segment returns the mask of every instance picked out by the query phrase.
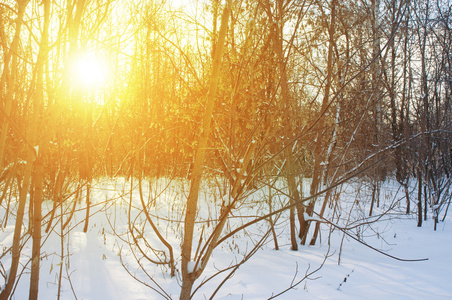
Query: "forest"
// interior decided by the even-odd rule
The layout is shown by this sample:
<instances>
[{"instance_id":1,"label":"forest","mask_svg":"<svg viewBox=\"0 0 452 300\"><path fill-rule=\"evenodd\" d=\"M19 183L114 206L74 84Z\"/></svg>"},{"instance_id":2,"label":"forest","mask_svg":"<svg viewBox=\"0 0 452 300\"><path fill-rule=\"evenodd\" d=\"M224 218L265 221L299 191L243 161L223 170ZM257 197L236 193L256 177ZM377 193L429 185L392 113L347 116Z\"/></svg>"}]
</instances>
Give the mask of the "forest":
<instances>
[{"instance_id":1,"label":"forest","mask_svg":"<svg viewBox=\"0 0 452 300\"><path fill-rule=\"evenodd\" d=\"M451 198L452 146L452 3L448 0L109 0L1 0L0 5L0 228L11 235L0 238L0 299L13 299L18 283L26 281L30 299L39 299L45 242L55 238L58 280L58 300L63 279L71 254L67 247L77 225L86 234L102 212L109 225L109 237L129 248L141 273L135 273L122 264L129 274L162 298L201 299L200 290L212 268L212 258L221 246L234 247L235 240L249 239L251 248L239 250L234 263L216 271L223 281L210 293L212 299L221 286L266 243L277 250L285 243L278 232L286 230L289 250L303 252L306 247L328 243L333 230L365 244L364 229L392 216L410 217L412 227L427 226L433 232L446 220ZM147 271L153 269L177 279L178 294L170 294ZM391 203L384 191L389 181L397 188L399 198ZM123 210L124 228L115 223L116 204ZM99 196L100 185L107 190Z\"/></svg>"}]
</instances>

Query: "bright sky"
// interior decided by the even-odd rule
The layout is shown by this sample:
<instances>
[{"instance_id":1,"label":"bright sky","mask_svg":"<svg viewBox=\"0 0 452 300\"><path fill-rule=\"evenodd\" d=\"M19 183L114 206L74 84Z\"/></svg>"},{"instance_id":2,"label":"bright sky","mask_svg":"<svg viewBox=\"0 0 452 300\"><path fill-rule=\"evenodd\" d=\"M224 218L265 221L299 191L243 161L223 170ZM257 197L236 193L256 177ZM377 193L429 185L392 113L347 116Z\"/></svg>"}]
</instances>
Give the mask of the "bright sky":
<instances>
[{"instance_id":1,"label":"bright sky","mask_svg":"<svg viewBox=\"0 0 452 300\"><path fill-rule=\"evenodd\" d=\"M90 52L86 53L83 53L76 57L72 65L72 69L75 80L79 84L84 88L91 89L99 88L105 83L108 72L107 69L108 69L107 64L104 59L100 57L100 55Z\"/></svg>"}]
</instances>

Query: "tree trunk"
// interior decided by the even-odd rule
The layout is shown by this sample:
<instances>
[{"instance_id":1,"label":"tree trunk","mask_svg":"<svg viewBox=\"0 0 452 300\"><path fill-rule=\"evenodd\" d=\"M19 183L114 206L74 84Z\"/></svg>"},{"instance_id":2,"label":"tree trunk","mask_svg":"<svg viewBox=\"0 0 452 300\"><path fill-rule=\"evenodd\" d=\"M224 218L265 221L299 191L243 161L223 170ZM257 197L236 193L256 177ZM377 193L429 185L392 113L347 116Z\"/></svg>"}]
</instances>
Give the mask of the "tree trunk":
<instances>
[{"instance_id":1,"label":"tree trunk","mask_svg":"<svg viewBox=\"0 0 452 300\"><path fill-rule=\"evenodd\" d=\"M410 204L409 192L409 188L408 186L409 182L410 181L406 180L403 185L404 185L405 194L406 200L406 214L409 214L411 209Z\"/></svg>"},{"instance_id":2,"label":"tree trunk","mask_svg":"<svg viewBox=\"0 0 452 300\"><path fill-rule=\"evenodd\" d=\"M333 134L332 139L329 145L326 158L327 165L329 169L331 157L334 148L337 141L337 129L340 125L340 121L341 103L337 103L336 116L335 124L333 130ZM326 207L327 203L330 202L330 197L331 193L329 190L326 194L319 214L320 218L322 218L324 214ZM316 221L314 232L309 245L315 245L317 238L319 234L320 226L320 222ZM324 175L324 182L329 184L333 184L337 178L338 174L338 169L333 175L329 182L328 179L328 173L326 169ZM339 101L341 102L341 97L339 97Z\"/></svg>"},{"instance_id":3,"label":"tree trunk","mask_svg":"<svg viewBox=\"0 0 452 300\"><path fill-rule=\"evenodd\" d=\"M84 227L83 231L85 234L88 230L90 214L90 199L91 185L91 181L87 181L86 184L86 210Z\"/></svg>"},{"instance_id":4,"label":"tree trunk","mask_svg":"<svg viewBox=\"0 0 452 300\"><path fill-rule=\"evenodd\" d=\"M39 156L35 163L35 170L36 174L34 182L34 193L33 202L34 200L32 235L32 248L31 269L30 290L29 299L38 299L40 265L41 243L41 228L42 212L41 214L42 206L43 184L44 171L43 164L43 157Z\"/></svg>"},{"instance_id":5,"label":"tree trunk","mask_svg":"<svg viewBox=\"0 0 452 300\"><path fill-rule=\"evenodd\" d=\"M372 216L374 206L376 199L376 190L377 188L375 184L373 184L372 187L372 192L371 203L369 211L369 216Z\"/></svg>"},{"instance_id":6,"label":"tree trunk","mask_svg":"<svg viewBox=\"0 0 452 300\"><path fill-rule=\"evenodd\" d=\"M372 57L373 61L371 70L372 90L372 102L375 106L374 111L374 123L375 127L374 132L374 142L378 151L381 147L382 141L381 143L382 126L383 122L382 117L382 102L381 79L382 69L380 55L381 37L379 19L380 21L380 0L372 0L371 6L372 12L372 44L373 42ZM372 179L375 181L377 200L377 207L379 207L379 202L380 186L379 182L383 176L383 168L379 165L377 165L375 174ZM381 155L377 155L375 159L378 161L381 157Z\"/></svg>"},{"instance_id":7,"label":"tree trunk","mask_svg":"<svg viewBox=\"0 0 452 300\"><path fill-rule=\"evenodd\" d=\"M427 219L427 206L428 202L427 193L427 187L425 184L423 189L424 191L424 221L428 220Z\"/></svg>"},{"instance_id":8,"label":"tree trunk","mask_svg":"<svg viewBox=\"0 0 452 300\"><path fill-rule=\"evenodd\" d=\"M6 53L3 60L3 70L0 82L0 95L4 96L4 101L3 107L6 117L2 117L0 132L0 169L3 164L3 157L5 148L6 138L9 126L9 117L11 110L13 99L14 75L16 72L16 54L18 49L25 10L30 0L26 0L24 1L17 1L18 5L16 23L16 31L10 46L9 52ZM3 89L7 89L5 95ZM10 66L11 57L12 58L11 67Z\"/></svg>"},{"instance_id":9,"label":"tree trunk","mask_svg":"<svg viewBox=\"0 0 452 300\"><path fill-rule=\"evenodd\" d=\"M284 110L284 151L285 163L284 167L289 191L289 203L292 204L300 201L300 197L295 180L295 176L294 159L291 144L291 140L293 135L293 131L291 121L292 102L293 102L288 85L287 72L287 60L284 56L283 50L284 18L284 14L283 1L277 1L276 8L276 14L272 30L274 30L272 35L274 48L278 61L278 67L280 79L281 93ZM296 237L295 214L295 207L291 207L289 211L290 234L291 240L291 249L295 251L298 250L298 245ZM297 206L298 216L300 224L305 223L304 216L304 207L301 205Z\"/></svg>"},{"instance_id":10,"label":"tree trunk","mask_svg":"<svg viewBox=\"0 0 452 300\"><path fill-rule=\"evenodd\" d=\"M30 289L29 299L38 300L39 280L40 267L41 239L42 202L43 192L44 166L44 155L47 151L47 142L41 134L40 141L40 149L35 165L35 178L34 182L33 225L32 237L33 241L32 251ZM34 113L42 111L44 103L44 68L48 55L48 35L50 20L50 0L44 0L44 22L40 48L37 61L36 68L37 83L36 85L39 90L37 90L34 99ZM34 126L38 127L38 123Z\"/></svg>"},{"instance_id":11,"label":"tree trunk","mask_svg":"<svg viewBox=\"0 0 452 300\"><path fill-rule=\"evenodd\" d=\"M426 133L430 128L429 108L428 97L428 82L426 66L427 62L426 52L427 36L427 24L429 16L429 3L427 0L425 11L425 19L422 24L423 30L423 36L419 36L420 44L421 66L421 84L422 94L419 105L419 109L421 114L420 121L422 136L420 148L420 166L423 172L423 178L425 179L424 190L424 220L427 220L427 184L429 184L428 173L428 167L427 161L431 158L430 147L430 141L429 137Z\"/></svg>"},{"instance_id":12,"label":"tree trunk","mask_svg":"<svg viewBox=\"0 0 452 300\"><path fill-rule=\"evenodd\" d=\"M182 286L180 296L180 300L186 300L190 299L193 285L196 279L196 272L189 273L188 265L191 260L192 248L196 213L197 209L198 197L206 151L209 137L212 118L212 114L217 92L221 65L221 61L228 27L229 10L232 6L232 1L228 0L223 12L218 39L212 64L212 68L206 102L206 107L203 120L203 126L200 139L198 145L191 177L191 184L187 202L187 206L184 223L184 234L181 253L182 259L181 267L182 271Z\"/></svg>"},{"instance_id":13,"label":"tree trunk","mask_svg":"<svg viewBox=\"0 0 452 300\"><path fill-rule=\"evenodd\" d=\"M32 146L36 144L37 126L32 126L28 134L28 140L29 144L27 148L26 162L24 177L19 196L19 203L17 211L12 250L12 257L11 266L4 289L0 292L0 300L8 300L15 282L18 269L21 249L20 246L22 231L23 220L28 191L30 187L33 165L37 154ZM18 13L18 20L16 32L16 35L18 35L22 21L25 8L29 1L25 1L23 2L19 2ZM38 111L33 111L31 119L31 124L38 125ZM2 128L2 135L7 131L8 124L5 120L6 127ZM0 146L4 147L4 142ZM3 155L3 148L1 154Z\"/></svg>"},{"instance_id":14,"label":"tree trunk","mask_svg":"<svg viewBox=\"0 0 452 300\"><path fill-rule=\"evenodd\" d=\"M272 235L274 242L275 250L279 250L279 247L276 233L272 216L269 217L269 221L271 228ZM268 196L269 212L271 215L272 211L272 188L270 184L268 186Z\"/></svg>"},{"instance_id":15,"label":"tree trunk","mask_svg":"<svg viewBox=\"0 0 452 300\"><path fill-rule=\"evenodd\" d=\"M310 242L309 245L315 245L319 234L321 221L316 221L315 226L314 232ZM321 209L319 213L319 217L322 218L324 214L326 207L327 204L330 200L331 194L331 190L330 190L326 192L323 203Z\"/></svg>"},{"instance_id":16,"label":"tree trunk","mask_svg":"<svg viewBox=\"0 0 452 300\"><path fill-rule=\"evenodd\" d=\"M323 128L325 124L325 114L329 104L332 81L333 69L334 64L333 59L335 39L334 37L335 33L335 29L337 0L333 0L331 4L331 18L330 25L328 29L329 35L329 39L327 59L327 67L325 91L320 112L319 113L319 117L316 143L314 153L314 163L313 176L310 189L311 196L312 195L316 194L321 184L321 176L323 172L322 167L322 163L324 159L323 146L324 135ZM309 229L310 222L307 222L303 228L299 230L302 237L302 244L306 243L307 234ZM313 215L315 203L316 199L312 199L308 206L307 212L309 216Z\"/></svg>"},{"instance_id":17,"label":"tree trunk","mask_svg":"<svg viewBox=\"0 0 452 300\"><path fill-rule=\"evenodd\" d=\"M0 300L7 300L11 292L15 282L18 269L19 262L20 256L20 245L24 213L26 201L27 196L30 185L33 166L33 162L35 159L35 153L32 149L28 149L27 158L27 163L26 167L23 181L19 196L19 205L17 210L16 219L13 242L12 249L12 256L11 267L7 279L6 286L1 292L0 296ZM37 130L32 129L29 136L30 136L29 140L31 143Z\"/></svg>"},{"instance_id":18,"label":"tree trunk","mask_svg":"<svg viewBox=\"0 0 452 300\"><path fill-rule=\"evenodd\" d=\"M422 176L420 168L418 171L418 220L417 227L421 227L422 225Z\"/></svg>"}]
</instances>

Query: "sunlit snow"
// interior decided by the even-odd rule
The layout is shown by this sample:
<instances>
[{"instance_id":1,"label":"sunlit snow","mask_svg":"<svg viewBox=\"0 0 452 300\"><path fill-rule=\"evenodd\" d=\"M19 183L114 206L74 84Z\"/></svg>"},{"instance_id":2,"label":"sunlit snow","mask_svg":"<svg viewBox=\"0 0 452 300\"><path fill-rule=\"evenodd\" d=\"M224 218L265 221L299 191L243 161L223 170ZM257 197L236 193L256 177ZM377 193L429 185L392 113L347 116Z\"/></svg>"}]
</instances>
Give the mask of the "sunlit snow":
<instances>
[{"instance_id":1,"label":"sunlit snow","mask_svg":"<svg viewBox=\"0 0 452 300\"><path fill-rule=\"evenodd\" d=\"M249 261L242 265L217 293L214 299L266 299L284 291L293 284L300 283L282 294L277 299L452 299L451 271L452 267L452 230L449 225L450 218L439 224L437 231L433 231L432 219L426 220L421 228L416 227L416 216L398 213L385 216L379 222L350 231L364 238L365 242L383 252L402 259L429 259L425 261L408 262L396 260L375 251L342 234L340 230L334 230L328 239L329 228L322 226L321 242L314 246L301 246L298 251L291 251L287 215L283 215L277 220L276 229L280 250L276 251L271 236ZM60 225L56 223L50 236L44 234L39 295L40 299L56 299L62 251L64 255L63 264L61 299L163 299L167 296L177 300L180 290L180 240L183 231L181 226L170 228L164 218L182 218L182 208L177 205L177 194L183 202L182 194L169 190L161 195L154 212L163 218L154 217L156 222L176 251L178 274L172 278L167 268L151 264L142 259L146 273L138 268L137 261L126 243L128 198L127 181L106 181L97 183L93 189L93 201L98 204L91 208L92 213L88 233L83 232L85 213L83 209L76 211L70 231L66 233L62 250L59 237ZM216 248L206 269L197 284L213 275L219 270L226 268L241 260L253 248L253 244L268 228L269 223L265 221L252 226ZM197 291L195 299L209 298L213 291L230 271L211 279ZM12 299L28 299L29 269L27 264ZM2 248L11 246L14 227L12 218L0 232L0 243ZM230 226L244 222L253 213L253 207L245 207L241 213L244 217L231 219ZM382 191L382 199L397 200L396 189L387 184ZM214 206L201 205L199 219L205 218L214 213ZM140 206L138 194L133 193L134 208L131 217L140 217L137 210ZM26 263L31 252L31 240L23 248L22 261ZM138 281L154 286L150 278L159 284L166 294L160 294ZM8 270L10 262L10 255L1 259L2 267ZM150 240L157 241L148 225L145 233ZM324 263L323 267L302 281L303 277L320 267ZM189 272L194 270L194 261L189 263ZM350 198L342 200L352 204L354 199ZM104 202L112 197L118 201ZM48 210L51 206L51 202L45 204ZM113 235L113 225L117 235ZM79 208L85 207L82 201Z\"/></svg>"}]
</instances>

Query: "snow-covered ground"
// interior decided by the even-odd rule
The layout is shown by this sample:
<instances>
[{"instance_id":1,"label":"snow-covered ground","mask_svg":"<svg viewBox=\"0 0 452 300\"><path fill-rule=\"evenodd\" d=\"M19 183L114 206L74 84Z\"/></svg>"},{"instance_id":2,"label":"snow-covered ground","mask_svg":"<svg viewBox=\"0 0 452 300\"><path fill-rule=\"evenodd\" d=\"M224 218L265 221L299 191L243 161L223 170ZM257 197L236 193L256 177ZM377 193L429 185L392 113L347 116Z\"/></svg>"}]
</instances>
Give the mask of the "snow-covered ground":
<instances>
[{"instance_id":1,"label":"snow-covered ground","mask_svg":"<svg viewBox=\"0 0 452 300\"><path fill-rule=\"evenodd\" d=\"M416 227L415 216L391 214L369 227L364 226L359 233L369 245L398 258L410 260L429 259L420 261L401 261L384 255L342 234L339 230L334 230L328 240L328 231L325 227L316 246L300 246L297 252L290 249L286 218L282 215L276 227L280 250L275 250L271 236L250 259L237 270L215 295L214 299L266 299L284 291L323 264L322 268L279 296L278 299L452 299L452 231L450 218L439 224L437 231L433 231L433 222L429 218L421 228ZM88 233L83 232L85 211L81 208L74 216L71 229L65 237L61 299L131 299L163 299L164 297L133 278L126 270L123 265L139 280L151 285L154 279L173 300L178 298L180 286L179 275L172 278L168 270L141 260L147 273L137 267L136 259L121 237L126 240L128 201L127 185L103 182L93 189L93 200L99 204L91 208L92 215L90 219ZM232 265L248 253L268 226L268 221L248 229L217 248L205 272L197 283L215 274L218 270ZM61 239L57 235L60 229L57 222L52 235L45 235L40 282L40 299L57 299L58 277L60 270ZM185 193L182 189L177 192L168 190L159 198L166 197L168 202L156 207L154 211L171 218L182 217L182 207L169 203ZM157 223L173 246L178 259L182 227L167 229L168 223L158 218ZM217 286L229 272L225 272L206 283L196 292L195 299L209 299ZM28 299L29 269L27 264L12 299ZM0 249L6 249L11 246L13 234L13 221L10 216L7 226L0 231ZM27 263L31 252L31 243L27 243L22 254L22 262ZM3 273L9 269L10 256L5 256L1 260ZM145 231L149 240L153 239L149 225ZM134 205L139 206L139 197L134 194ZM205 206L200 212L215 213ZM132 207L132 219L136 216L140 217ZM0 214L2 220L5 212L3 207ZM392 190L390 198L397 199ZM117 201L105 201L112 198ZM136 226L143 224L137 221Z\"/></svg>"}]
</instances>

